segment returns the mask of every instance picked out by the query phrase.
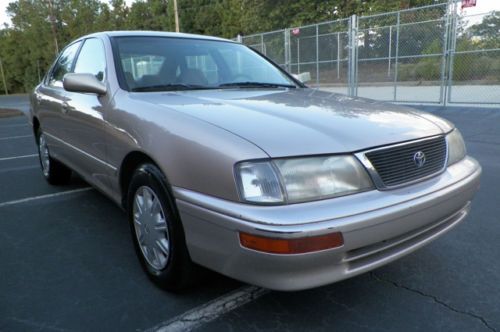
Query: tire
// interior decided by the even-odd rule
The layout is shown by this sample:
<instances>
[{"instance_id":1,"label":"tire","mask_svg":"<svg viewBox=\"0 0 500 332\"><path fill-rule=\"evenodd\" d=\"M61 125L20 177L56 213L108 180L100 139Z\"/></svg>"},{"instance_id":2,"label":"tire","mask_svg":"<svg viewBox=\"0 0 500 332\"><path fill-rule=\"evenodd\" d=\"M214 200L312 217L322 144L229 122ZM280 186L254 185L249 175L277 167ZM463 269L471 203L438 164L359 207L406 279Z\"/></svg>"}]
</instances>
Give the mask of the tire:
<instances>
[{"instance_id":1,"label":"tire","mask_svg":"<svg viewBox=\"0 0 500 332\"><path fill-rule=\"evenodd\" d=\"M162 289L173 291L180 291L192 283L193 277L194 265L191 260L186 246L183 228L165 178L161 171L154 164L143 164L134 172L128 189L127 202L127 210L130 227L135 250L143 268L151 280Z\"/></svg>"},{"instance_id":2,"label":"tire","mask_svg":"<svg viewBox=\"0 0 500 332\"><path fill-rule=\"evenodd\" d=\"M46 138L41 129L38 129L37 134L37 143L38 147L39 159L43 175L48 182L53 185L61 185L69 183L71 177L72 171L66 166L60 162L54 159L50 156L50 152L48 147L46 143Z\"/></svg>"}]
</instances>

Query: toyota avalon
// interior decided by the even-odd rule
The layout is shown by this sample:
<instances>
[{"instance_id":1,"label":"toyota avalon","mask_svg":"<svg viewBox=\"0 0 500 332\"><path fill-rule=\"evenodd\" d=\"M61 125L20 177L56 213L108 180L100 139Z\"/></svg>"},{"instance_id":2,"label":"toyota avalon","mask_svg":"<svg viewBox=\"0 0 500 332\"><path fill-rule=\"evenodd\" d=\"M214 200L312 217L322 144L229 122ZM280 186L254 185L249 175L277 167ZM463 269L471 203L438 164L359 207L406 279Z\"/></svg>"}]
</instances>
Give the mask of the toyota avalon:
<instances>
[{"instance_id":1,"label":"toyota avalon","mask_svg":"<svg viewBox=\"0 0 500 332\"><path fill-rule=\"evenodd\" d=\"M452 123L433 115L406 107L312 89L255 50L233 41L197 35L139 31L95 33L75 40L64 49L31 97L31 121L38 145L42 172L49 183L60 185L68 182L74 171L127 212L133 241L140 262L151 279L165 289L176 290L186 286L193 275L193 267L200 265L241 281L277 290L299 290L328 284L366 272L405 256L444 234L462 221L468 214L472 199L479 186L481 168L477 161L467 155L462 135Z\"/></svg>"}]
</instances>

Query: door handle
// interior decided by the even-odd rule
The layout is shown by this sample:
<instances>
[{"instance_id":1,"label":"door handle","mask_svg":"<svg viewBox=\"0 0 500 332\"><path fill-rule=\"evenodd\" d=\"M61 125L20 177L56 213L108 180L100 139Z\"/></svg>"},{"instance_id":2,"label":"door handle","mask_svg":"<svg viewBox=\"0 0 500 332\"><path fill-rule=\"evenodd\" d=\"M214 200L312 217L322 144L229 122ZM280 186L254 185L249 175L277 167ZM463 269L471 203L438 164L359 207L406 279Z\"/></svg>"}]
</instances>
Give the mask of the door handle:
<instances>
[{"instance_id":1,"label":"door handle","mask_svg":"<svg viewBox=\"0 0 500 332\"><path fill-rule=\"evenodd\" d=\"M70 107L68 103L67 102L63 102L61 108L62 106L62 111L64 114L68 113L68 112L70 109Z\"/></svg>"}]
</instances>

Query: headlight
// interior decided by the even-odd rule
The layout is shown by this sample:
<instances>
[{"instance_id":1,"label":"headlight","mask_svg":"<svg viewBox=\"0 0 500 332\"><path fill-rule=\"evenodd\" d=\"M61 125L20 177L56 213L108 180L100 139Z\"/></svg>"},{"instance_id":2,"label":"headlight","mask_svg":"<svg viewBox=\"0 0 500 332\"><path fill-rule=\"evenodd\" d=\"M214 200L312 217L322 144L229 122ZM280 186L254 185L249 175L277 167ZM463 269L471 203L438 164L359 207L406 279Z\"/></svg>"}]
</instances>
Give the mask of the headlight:
<instances>
[{"instance_id":1,"label":"headlight","mask_svg":"<svg viewBox=\"0 0 500 332\"><path fill-rule=\"evenodd\" d=\"M276 173L271 163L266 161L262 162L246 162L238 165L236 174L239 185L240 194L244 200L257 203L277 203L284 202L284 198L280 182Z\"/></svg>"},{"instance_id":2,"label":"headlight","mask_svg":"<svg viewBox=\"0 0 500 332\"><path fill-rule=\"evenodd\" d=\"M450 133L446 136L448 147L448 165L451 165L465 158L466 154L466 149L464 141L462 136L458 129L455 129Z\"/></svg>"},{"instance_id":3,"label":"headlight","mask_svg":"<svg viewBox=\"0 0 500 332\"><path fill-rule=\"evenodd\" d=\"M245 201L264 203L292 203L316 200L345 195L367 190L373 188L372 182L364 169L354 156L326 156L319 157L280 159L264 162L246 162L237 166L237 175L241 196Z\"/></svg>"},{"instance_id":4,"label":"headlight","mask_svg":"<svg viewBox=\"0 0 500 332\"><path fill-rule=\"evenodd\" d=\"M287 194L288 202L295 202L327 198L344 195L366 190L372 188L372 183L365 170L353 156L331 156L327 157L320 157L277 160L275 162L283 178L285 190Z\"/></svg>"}]
</instances>

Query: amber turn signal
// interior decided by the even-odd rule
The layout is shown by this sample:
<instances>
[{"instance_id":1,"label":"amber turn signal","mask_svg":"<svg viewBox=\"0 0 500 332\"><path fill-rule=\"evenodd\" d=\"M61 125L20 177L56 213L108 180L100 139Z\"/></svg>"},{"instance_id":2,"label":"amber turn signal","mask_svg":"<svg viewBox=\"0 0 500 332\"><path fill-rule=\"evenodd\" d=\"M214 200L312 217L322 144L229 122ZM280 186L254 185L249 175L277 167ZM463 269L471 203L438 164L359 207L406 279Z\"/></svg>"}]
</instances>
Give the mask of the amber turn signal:
<instances>
[{"instance_id":1,"label":"amber turn signal","mask_svg":"<svg viewBox=\"0 0 500 332\"><path fill-rule=\"evenodd\" d=\"M271 238L253 235L246 233L240 233L240 242L243 247L263 252L277 254L299 254L313 252L340 247L344 244L343 235L339 232L323 235L310 237L291 239L285 239Z\"/></svg>"}]
</instances>

